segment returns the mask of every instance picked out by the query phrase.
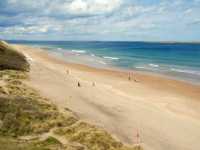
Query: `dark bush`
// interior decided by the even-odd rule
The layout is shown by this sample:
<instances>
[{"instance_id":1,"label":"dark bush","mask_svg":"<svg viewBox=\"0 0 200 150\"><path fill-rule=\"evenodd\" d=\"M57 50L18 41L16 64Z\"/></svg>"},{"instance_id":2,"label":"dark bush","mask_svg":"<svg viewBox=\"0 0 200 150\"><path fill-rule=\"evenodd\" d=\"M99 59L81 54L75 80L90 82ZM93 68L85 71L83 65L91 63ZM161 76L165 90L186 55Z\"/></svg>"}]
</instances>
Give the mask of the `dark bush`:
<instances>
[{"instance_id":1,"label":"dark bush","mask_svg":"<svg viewBox=\"0 0 200 150\"><path fill-rule=\"evenodd\" d=\"M29 64L26 59L26 57L22 54L18 52L11 46L5 42L1 41L0 42L0 70L9 69L20 70L24 71L28 71L29 69Z\"/></svg>"}]
</instances>

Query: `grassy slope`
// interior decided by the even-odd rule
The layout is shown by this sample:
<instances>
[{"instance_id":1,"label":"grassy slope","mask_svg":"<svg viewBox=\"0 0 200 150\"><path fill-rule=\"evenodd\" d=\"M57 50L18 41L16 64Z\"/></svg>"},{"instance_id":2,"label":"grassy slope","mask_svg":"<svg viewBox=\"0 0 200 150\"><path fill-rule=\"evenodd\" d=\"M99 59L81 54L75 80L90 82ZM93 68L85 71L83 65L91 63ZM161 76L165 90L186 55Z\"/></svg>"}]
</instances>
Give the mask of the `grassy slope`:
<instances>
[{"instance_id":1,"label":"grassy slope","mask_svg":"<svg viewBox=\"0 0 200 150\"><path fill-rule=\"evenodd\" d=\"M109 134L104 130L92 125L86 123L79 120L75 117L71 111L66 109L65 112L59 112L55 106L51 104L49 100L39 95L38 92L24 84L22 80L28 80L28 74L22 71L10 70L0 70L0 150L48 150L46 149L53 150L130 150L141 149L137 147L131 148L125 147L122 143L117 141ZM65 141L63 144L63 140Z\"/></svg>"},{"instance_id":2,"label":"grassy slope","mask_svg":"<svg viewBox=\"0 0 200 150\"><path fill-rule=\"evenodd\" d=\"M12 47L5 42L1 41L0 42L0 69L15 69L19 70L28 71L29 69L29 65L24 55L20 53L15 51Z\"/></svg>"}]
</instances>

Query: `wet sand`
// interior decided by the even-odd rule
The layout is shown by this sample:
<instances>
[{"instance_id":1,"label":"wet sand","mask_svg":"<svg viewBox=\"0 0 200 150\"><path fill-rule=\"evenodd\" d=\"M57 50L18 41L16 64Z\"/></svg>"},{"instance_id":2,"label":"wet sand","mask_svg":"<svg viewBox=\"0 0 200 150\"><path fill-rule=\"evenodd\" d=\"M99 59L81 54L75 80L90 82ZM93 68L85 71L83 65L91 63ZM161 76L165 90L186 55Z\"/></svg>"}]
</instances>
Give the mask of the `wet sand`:
<instances>
[{"instance_id":1,"label":"wet sand","mask_svg":"<svg viewBox=\"0 0 200 150\"><path fill-rule=\"evenodd\" d=\"M62 60L52 56L43 50L20 45L14 45L17 49L25 54L31 64L30 79L27 83L41 92L45 96L51 99L60 109L69 108L77 114L81 119L92 123L102 127L124 142L130 144L135 144L137 141L136 136L139 131L141 144L143 145L144 149L151 150L200 150L200 144L200 86L165 78L155 75L150 75L139 72L133 72L133 78L131 75L131 80L128 79L129 73L125 71L119 71L93 68L84 65L68 63ZM78 88L78 82L82 85Z\"/></svg>"}]
</instances>

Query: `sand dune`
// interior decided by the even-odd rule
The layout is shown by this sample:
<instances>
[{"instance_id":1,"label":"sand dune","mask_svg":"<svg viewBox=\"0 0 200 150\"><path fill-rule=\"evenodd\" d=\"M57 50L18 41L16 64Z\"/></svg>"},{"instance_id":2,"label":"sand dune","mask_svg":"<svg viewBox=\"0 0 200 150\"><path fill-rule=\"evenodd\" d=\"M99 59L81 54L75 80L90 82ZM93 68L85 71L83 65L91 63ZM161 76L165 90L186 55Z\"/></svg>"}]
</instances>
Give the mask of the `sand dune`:
<instances>
[{"instance_id":1,"label":"sand dune","mask_svg":"<svg viewBox=\"0 0 200 150\"><path fill-rule=\"evenodd\" d=\"M46 52L42 50L23 46L15 45L18 50L23 52L28 57L31 64L30 81L27 83L39 90L42 94L49 98L61 109L67 107L73 110L83 120L94 123L106 129L118 138L123 141L130 144L136 143L136 135L138 131L141 137L140 139L142 144L145 149L154 150L200 150L200 145L199 141L200 137L200 87L186 83L168 79L159 76L143 74L138 72L134 72L134 77L138 82L133 80L129 81L127 72L98 69L76 64L67 63L51 56ZM76 86L79 81L82 87ZM69 70L69 74L67 74L66 70ZM95 82L95 87L92 83Z\"/></svg>"}]
</instances>

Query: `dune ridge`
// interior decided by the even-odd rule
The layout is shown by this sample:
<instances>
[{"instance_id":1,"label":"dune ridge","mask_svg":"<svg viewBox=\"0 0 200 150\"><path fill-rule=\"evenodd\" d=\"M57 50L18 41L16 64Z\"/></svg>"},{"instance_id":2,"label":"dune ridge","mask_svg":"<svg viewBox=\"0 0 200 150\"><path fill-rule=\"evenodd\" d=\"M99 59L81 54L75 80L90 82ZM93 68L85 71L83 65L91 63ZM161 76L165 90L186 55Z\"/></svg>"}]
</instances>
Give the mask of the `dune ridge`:
<instances>
[{"instance_id":1,"label":"dune ridge","mask_svg":"<svg viewBox=\"0 0 200 150\"><path fill-rule=\"evenodd\" d=\"M23 149L30 150L90 150L128 150L143 149L139 146L126 146L114 138L106 131L102 128L89 124L83 121L78 117L66 106L65 109L58 109L56 105L49 99L39 94L39 91L28 85L27 83L30 79L29 74L26 69L15 67L8 67L7 69L5 65L0 70L0 150L19 150ZM27 54L26 57L22 54L16 51L12 48L14 55L22 59L26 65L31 61L33 61ZM9 55L7 55L8 60L4 60L7 62L13 57ZM7 47L2 50L7 51L10 49L7 43Z\"/></svg>"}]
</instances>

